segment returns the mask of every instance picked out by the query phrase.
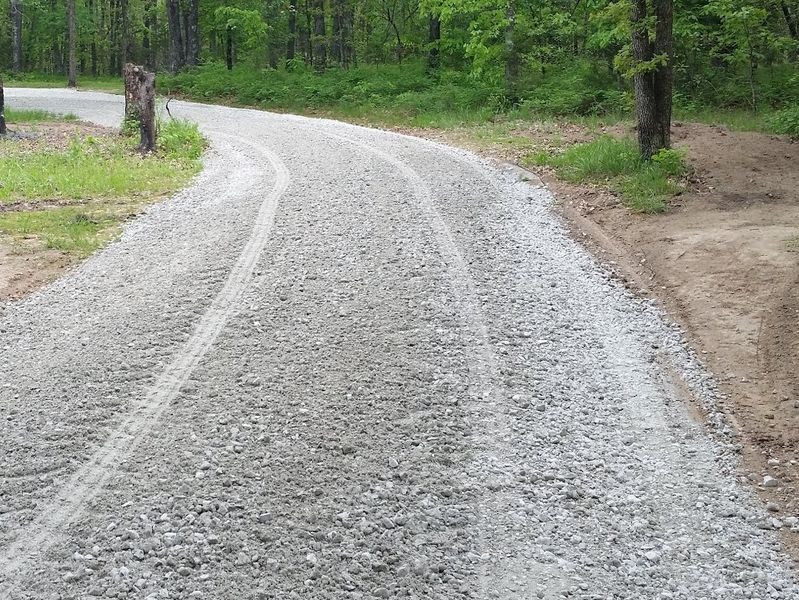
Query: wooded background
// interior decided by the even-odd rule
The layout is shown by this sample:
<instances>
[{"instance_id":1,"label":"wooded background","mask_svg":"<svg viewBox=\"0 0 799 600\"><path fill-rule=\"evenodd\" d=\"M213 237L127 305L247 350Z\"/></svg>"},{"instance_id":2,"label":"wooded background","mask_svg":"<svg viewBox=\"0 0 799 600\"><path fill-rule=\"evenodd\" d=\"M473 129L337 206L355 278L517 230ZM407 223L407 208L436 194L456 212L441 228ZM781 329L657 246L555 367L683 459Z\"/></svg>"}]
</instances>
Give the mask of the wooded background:
<instances>
[{"instance_id":1,"label":"wooded background","mask_svg":"<svg viewBox=\"0 0 799 600\"><path fill-rule=\"evenodd\" d=\"M0 62L7 72L67 74L69 59L69 23L75 21L75 59L77 75L119 75L126 60L172 73L202 64L230 68L238 66L263 75L266 70L313 73L374 65L421 67L440 78L466 76L496 104L513 103L535 95L555 77L561 82L559 90L586 87L602 91L598 94L580 95L586 106L572 106L573 111L590 113L608 105L628 104L634 75L642 69L641 60L632 60L630 16L635 8L644 9L643 22L654 30L651 0L418 0L6 0L0 38ZM674 71L677 101L742 106L757 109L759 105L782 106L799 100L797 68L799 0L677 0L674 4ZM663 57L654 51L648 69Z\"/></svg>"}]
</instances>

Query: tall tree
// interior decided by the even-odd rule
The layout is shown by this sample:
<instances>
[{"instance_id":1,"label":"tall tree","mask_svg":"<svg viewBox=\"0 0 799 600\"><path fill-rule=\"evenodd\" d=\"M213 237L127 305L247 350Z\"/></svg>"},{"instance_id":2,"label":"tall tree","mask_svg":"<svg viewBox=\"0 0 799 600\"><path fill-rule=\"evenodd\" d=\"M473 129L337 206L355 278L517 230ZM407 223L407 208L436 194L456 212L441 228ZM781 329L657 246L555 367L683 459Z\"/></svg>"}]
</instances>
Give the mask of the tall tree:
<instances>
[{"instance_id":1,"label":"tall tree","mask_svg":"<svg viewBox=\"0 0 799 600\"><path fill-rule=\"evenodd\" d=\"M73 88L77 87L76 76L77 65L76 52L77 37L76 26L76 0L67 0L68 43L68 87Z\"/></svg>"},{"instance_id":2,"label":"tall tree","mask_svg":"<svg viewBox=\"0 0 799 600\"><path fill-rule=\"evenodd\" d=\"M326 44L326 29L325 0L314 0L313 5L313 21L314 25L313 34L313 64L317 72L321 72L325 69L327 61Z\"/></svg>"},{"instance_id":3,"label":"tall tree","mask_svg":"<svg viewBox=\"0 0 799 600\"><path fill-rule=\"evenodd\" d=\"M198 0L187 0L187 7L185 21L186 25L185 56L185 64L188 66L195 66L199 65L200 51L199 26L199 17Z\"/></svg>"},{"instance_id":4,"label":"tall tree","mask_svg":"<svg viewBox=\"0 0 799 600\"><path fill-rule=\"evenodd\" d=\"M184 48L181 23L181 17L180 4L179 0L166 0L167 16L169 35L169 66L170 72L175 73L182 69L185 64Z\"/></svg>"},{"instance_id":5,"label":"tall tree","mask_svg":"<svg viewBox=\"0 0 799 600\"><path fill-rule=\"evenodd\" d=\"M519 52L516 43L516 0L508 0L506 8L505 45L505 85L508 95L515 101L517 94L517 84L519 76L520 66L520 61Z\"/></svg>"},{"instance_id":6,"label":"tall tree","mask_svg":"<svg viewBox=\"0 0 799 600\"><path fill-rule=\"evenodd\" d=\"M296 0L292 0L289 5L288 14L288 35L286 43L286 59L287 63L294 60L295 55L295 51L297 43L297 11Z\"/></svg>"},{"instance_id":7,"label":"tall tree","mask_svg":"<svg viewBox=\"0 0 799 600\"><path fill-rule=\"evenodd\" d=\"M441 36L441 19L436 15L430 15L428 25L428 40L427 63L428 69L432 71L438 69L440 62L440 50L439 48Z\"/></svg>"},{"instance_id":8,"label":"tall tree","mask_svg":"<svg viewBox=\"0 0 799 600\"><path fill-rule=\"evenodd\" d=\"M11 0L10 7L10 15L12 35L12 71L15 75L22 71L22 0Z\"/></svg>"},{"instance_id":9,"label":"tall tree","mask_svg":"<svg viewBox=\"0 0 799 600\"><path fill-rule=\"evenodd\" d=\"M673 9L672 0L652 0L652 15L649 15L647 0L633 0L631 10L631 32L635 102L639 148L642 157L648 160L661 149L670 147L670 133L672 106L673 69L672 65L673 49L672 29L673 25ZM654 37L650 31L650 23L654 21Z\"/></svg>"}]
</instances>

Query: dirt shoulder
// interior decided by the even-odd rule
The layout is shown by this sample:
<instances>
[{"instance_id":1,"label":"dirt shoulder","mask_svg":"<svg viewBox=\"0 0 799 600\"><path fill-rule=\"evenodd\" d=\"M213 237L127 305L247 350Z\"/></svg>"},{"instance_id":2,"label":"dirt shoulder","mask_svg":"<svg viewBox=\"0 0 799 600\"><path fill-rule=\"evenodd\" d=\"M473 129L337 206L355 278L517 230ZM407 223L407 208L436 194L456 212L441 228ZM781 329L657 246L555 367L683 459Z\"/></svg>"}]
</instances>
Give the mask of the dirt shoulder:
<instances>
[{"instance_id":1,"label":"dirt shoulder","mask_svg":"<svg viewBox=\"0 0 799 600\"><path fill-rule=\"evenodd\" d=\"M664 215L632 214L613 193L601 187L565 184L544 168L536 171L556 196L557 207L577 237L636 290L657 298L672 317L685 328L692 343L716 375L727 400L724 408L744 439L744 471L741 475L753 483L773 513L790 553L799 562L799 534L792 532L783 519L799 515L799 274L799 145L786 138L692 123L674 125L674 146L684 149L693 172L686 183L686 192L673 199ZM529 148L584 141L588 135L580 127L560 130L554 138L547 127L510 131L521 139L515 142L502 139L485 143L461 130L432 137L469 147L493 157L520 163ZM776 478L779 486L766 488L762 484L766 475Z\"/></svg>"}]
</instances>

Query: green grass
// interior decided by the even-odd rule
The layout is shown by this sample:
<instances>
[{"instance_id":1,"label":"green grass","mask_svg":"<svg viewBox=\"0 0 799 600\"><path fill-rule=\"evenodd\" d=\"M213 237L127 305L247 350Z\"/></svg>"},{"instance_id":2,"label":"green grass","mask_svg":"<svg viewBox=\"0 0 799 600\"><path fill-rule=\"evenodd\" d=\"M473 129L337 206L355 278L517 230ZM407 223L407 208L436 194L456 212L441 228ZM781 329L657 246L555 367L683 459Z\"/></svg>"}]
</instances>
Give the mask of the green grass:
<instances>
[{"instance_id":1,"label":"green grass","mask_svg":"<svg viewBox=\"0 0 799 600\"><path fill-rule=\"evenodd\" d=\"M143 205L183 187L200 169L200 157L206 145L196 126L185 121L169 121L161 124L158 152L151 156L142 156L135 151L136 140L118 135L103 137L75 137L66 149L53 149L41 140L28 143L0 139L0 204L26 203L23 209L0 212L0 232L23 246L32 239L49 248L77 257L84 257L114 237L121 222L138 212Z\"/></svg>"},{"instance_id":2,"label":"green grass","mask_svg":"<svg viewBox=\"0 0 799 600\"><path fill-rule=\"evenodd\" d=\"M4 80L5 87L50 88L67 88L67 78L63 76L44 74L30 73L21 75L14 77L10 77ZM105 76L99 77L83 76L79 76L77 81L78 89L119 93L123 93L123 83L121 77L113 77Z\"/></svg>"},{"instance_id":3,"label":"green grass","mask_svg":"<svg viewBox=\"0 0 799 600\"><path fill-rule=\"evenodd\" d=\"M609 136L602 136L588 143L573 145L560 154L535 153L528 158L527 163L551 166L560 178L575 183L587 183L606 184L620 193L625 204L636 212L655 213L665 211L669 197L680 191L679 177L684 173L686 168L680 154L674 150L662 151L650 162L641 160L635 144L629 139L616 139Z\"/></svg>"},{"instance_id":4,"label":"green grass","mask_svg":"<svg viewBox=\"0 0 799 600\"><path fill-rule=\"evenodd\" d=\"M101 208L87 209L83 207L63 207L41 210L0 213L0 232L17 239L38 239L46 248L56 250L81 258L86 257L110 240L120 219L128 216L127 212L114 205L107 205Z\"/></svg>"},{"instance_id":5,"label":"green grass","mask_svg":"<svg viewBox=\"0 0 799 600\"><path fill-rule=\"evenodd\" d=\"M15 124L28 123L34 123L60 121L77 121L77 116L71 113L63 114L58 114L43 110L31 109L16 109L10 108L5 111L5 116L7 123Z\"/></svg>"}]
</instances>

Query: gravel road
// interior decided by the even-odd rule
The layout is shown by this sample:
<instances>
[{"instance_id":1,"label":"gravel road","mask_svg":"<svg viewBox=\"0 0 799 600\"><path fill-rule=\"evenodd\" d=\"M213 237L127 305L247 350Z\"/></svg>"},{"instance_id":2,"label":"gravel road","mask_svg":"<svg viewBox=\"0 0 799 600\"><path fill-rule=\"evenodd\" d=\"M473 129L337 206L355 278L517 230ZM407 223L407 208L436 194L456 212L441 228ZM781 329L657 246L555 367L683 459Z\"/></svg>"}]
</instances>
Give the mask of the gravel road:
<instances>
[{"instance_id":1,"label":"gravel road","mask_svg":"<svg viewBox=\"0 0 799 600\"><path fill-rule=\"evenodd\" d=\"M633 298L571 240L553 213L549 193L461 151L421 140L329 121L172 101L172 114L197 121L213 143L203 172L191 187L128 225L120 239L59 281L26 300L0 309L0 599L314 599L674 599L799 598L799 588L773 530L797 525L795 517L768 515L739 476L735 439L716 410L714 385L673 326L649 303ZM122 98L98 93L10 89L8 105L71 112L98 123L119 124ZM705 425L692 418L686 391L690 389L709 414Z\"/></svg>"}]
</instances>

